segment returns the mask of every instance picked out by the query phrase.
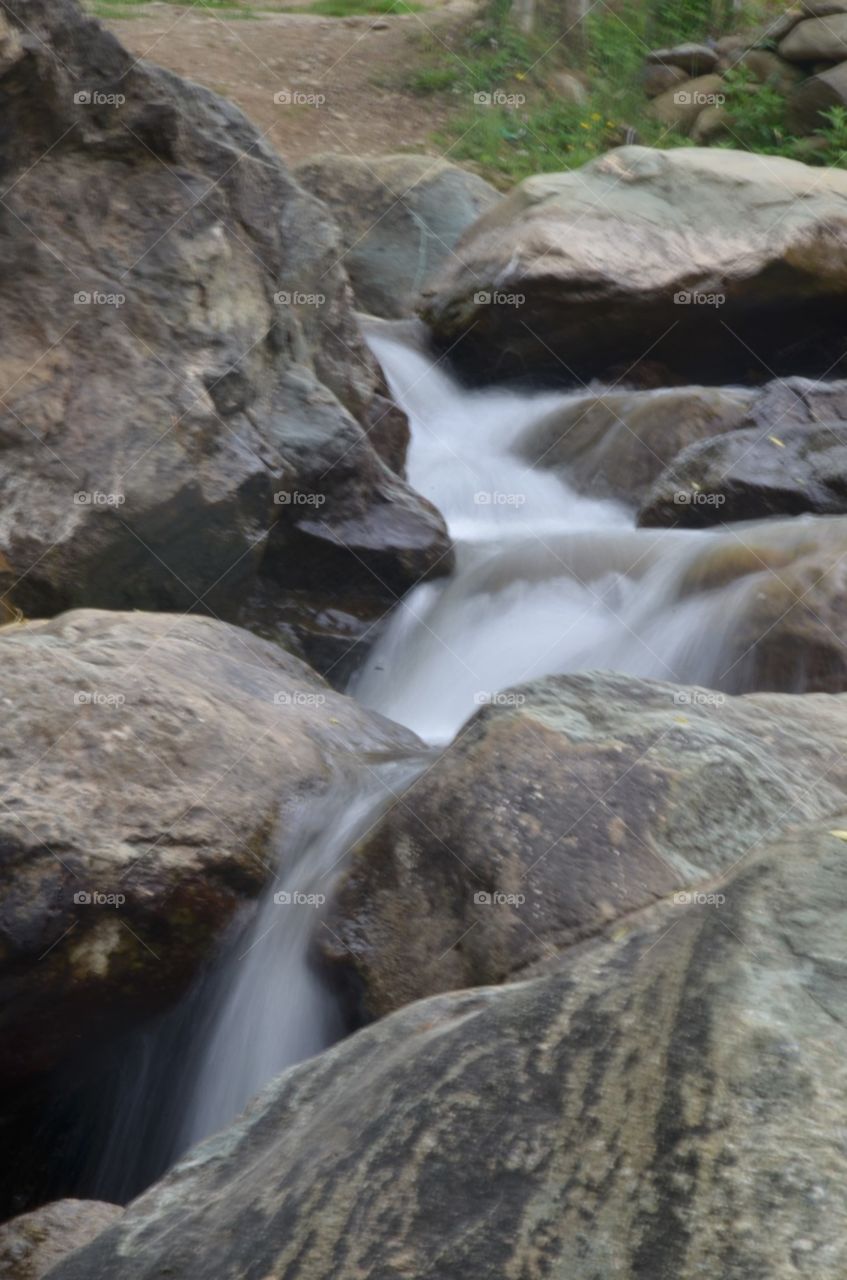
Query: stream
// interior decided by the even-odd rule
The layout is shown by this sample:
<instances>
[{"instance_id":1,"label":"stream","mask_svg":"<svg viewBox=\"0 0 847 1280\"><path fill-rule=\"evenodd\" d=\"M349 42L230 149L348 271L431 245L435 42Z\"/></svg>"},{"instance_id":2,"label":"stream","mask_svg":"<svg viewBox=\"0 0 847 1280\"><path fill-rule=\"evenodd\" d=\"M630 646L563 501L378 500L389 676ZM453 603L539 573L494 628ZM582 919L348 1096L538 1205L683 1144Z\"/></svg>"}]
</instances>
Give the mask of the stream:
<instances>
[{"instance_id":1,"label":"stream","mask_svg":"<svg viewBox=\"0 0 847 1280\"><path fill-rule=\"evenodd\" d=\"M522 462L518 449L532 424L568 399L568 393L465 389L408 338L408 327L380 324L368 337L413 431L407 469L410 482L443 512L455 542L458 562L452 577L418 586L396 609L350 690L362 703L411 728L433 747L447 742L478 706L509 697L502 690L542 675L600 668L737 692L752 686L755 673L749 662L727 659L735 618L761 576L752 572L710 589L697 589L697 565L723 546L759 544L791 550L810 528L806 518L745 524L743 538L734 531L636 530L632 510L620 503L579 495L560 475ZM188 1001L126 1052L108 1111L112 1119L96 1151L85 1193L114 1199L131 1197L191 1145L228 1124L273 1075L334 1043L345 1031L339 1003L310 963L310 949L327 899L347 853L426 764L420 760L358 763L326 795L303 806L294 841L254 917Z\"/></svg>"}]
</instances>

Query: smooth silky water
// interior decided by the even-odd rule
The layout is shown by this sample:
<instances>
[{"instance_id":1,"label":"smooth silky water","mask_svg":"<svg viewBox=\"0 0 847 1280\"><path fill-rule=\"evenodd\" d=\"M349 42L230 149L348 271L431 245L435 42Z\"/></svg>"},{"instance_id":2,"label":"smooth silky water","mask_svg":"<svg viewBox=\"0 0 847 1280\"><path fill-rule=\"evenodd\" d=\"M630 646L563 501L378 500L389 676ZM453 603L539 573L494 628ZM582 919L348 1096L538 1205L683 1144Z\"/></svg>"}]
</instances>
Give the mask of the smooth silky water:
<instances>
[{"instance_id":1,"label":"smooth silky water","mask_svg":"<svg viewBox=\"0 0 847 1280\"><path fill-rule=\"evenodd\" d=\"M430 744L446 743L474 710L510 686L547 674L602 668L686 684L738 689L726 657L734 619L758 581L755 572L710 590L696 590L697 565L721 547L742 542L735 531L636 530L631 508L579 495L556 473L528 465L519 453L534 423L570 398L566 394L464 389L408 337L409 326L378 324L368 336L395 396L411 420L408 480L444 514L456 545L458 566L451 577L419 585L395 610L350 690L362 703L411 728ZM323 909L308 898L328 897L350 850L425 765L422 758L378 765L360 761L323 796L304 805L294 838L288 831L278 872L253 917L186 1001L155 1030L135 1039L125 1055L110 1108L97 1096L103 1136L86 1135L96 1150L85 1192L113 1199L132 1196L188 1147L228 1124L275 1074L334 1043L345 1031L339 1003L311 962L314 937L323 924ZM796 519L744 525L743 545L790 549L801 543L809 522Z\"/></svg>"}]
</instances>

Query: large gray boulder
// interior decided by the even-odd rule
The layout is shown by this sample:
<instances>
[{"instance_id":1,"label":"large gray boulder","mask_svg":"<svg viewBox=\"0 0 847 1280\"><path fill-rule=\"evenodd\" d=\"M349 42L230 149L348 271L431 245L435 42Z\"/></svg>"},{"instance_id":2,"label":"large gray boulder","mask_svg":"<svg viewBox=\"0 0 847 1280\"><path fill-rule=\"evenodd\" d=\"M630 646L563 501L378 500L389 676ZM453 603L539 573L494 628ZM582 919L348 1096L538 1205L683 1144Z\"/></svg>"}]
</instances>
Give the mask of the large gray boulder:
<instances>
[{"instance_id":1,"label":"large gray boulder","mask_svg":"<svg viewBox=\"0 0 847 1280\"><path fill-rule=\"evenodd\" d=\"M731 698L718 693L610 675L550 677L500 695L499 704L482 709L357 849L339 890L322 946L371 1017L440 991L507 980L664 896L710 882L786 821L817 816L845 803L847 788L847 702L843 699L754 696Z\"/></svg>"},{"instance_id":2,"label":"large gray boulder","mask_svg":"<svg viewBox=\"0 0 847 1280\"><path fill-rule=\"evenodd\" d=\"M68 1253L83 1247L121 1216L123 1210L121 1206L103 1202L68 1199L52 1203L0 1225L0 1274L4 1280L41 1280L50 1268Z\"/></svg>"},{"instance_id":3,"label":"large gray boulder","mask_svg":"<svg viewBox=\"0 0 847 1280\"><path fill-rule=\"evenodd\" d=\"M422 155L378 155L358 156L332 153L311 157L293 170L298 181L327 206L340 228L342 247L339 260L349 275L358 307L376 316L397 319L415 314L420 290L440 266L449 259L460 236L479 216L501 200L499 192L477 175L437 157Z\"/></svg>"},{"instance_id":4,"label":"large gray boulder","mask_svg":"<svg viewBox=\"0 0 847 1280\"><path fill-rule=\"evenodd\" d=\"M832 12L826 16L813 17L797 23L779 44L779 55L790 62L811 63L822 61L842 62L847 59L847 12Z\"/></svg>"},{"instance_id":5,"label":"large gray boulder","mask_svg":"<svg viewBox=\"0 0 847 1280\"><path fill-rule=\"evenodd\" d=\"M638 502L682 450L693 443L741 427L758 393L741 388L682 387L648 391L615 390L577 396L529 426L516 444L521 455L534 465L559 469L583 492Z\"/></svg>"},{"instance_id":6,"label":"large gray boulder","mask_svg":"<svg viewBox=\"0 0 847 1280\"><path fill-rule=\"evenodd\" d=\"M847 1156L843 1120L847 1097L847 986L844 963L847 812L799 827L779 841L765 831L699 896L684 894L639 911L556 961L530 981L434 997L396 1013L273 1082L233 1127L197 1148L98 1239L54 1268L49 1280L327 1280L400 1280L465 1280L469 1277L566 1277L570 1280L773 1280L842 1280L847 1270ZM726 795L717 787L708 802L733 821ZM765 734L772 722L762 706Z\"/></svg>"},{"instance_id":7,"label":"large gray boulder","mask_svg":"<svg viewBox=\"0 0 847 1280\"><path fill-rule=\"evenodd\" d=\"M370 627L404 589L426 574L450 568L449 545L441 518L380 458L366 432L381 415L382 378L358 331L337 230L326 209L293 180L280 160L240 111L213 93L134 57L71 0L10 0L3 8L4 200L0 215L0 326L2 330L0 429L0 587L9 601L33 617L76 606L194 609L250 622L259 604L285 613L277 629L306 652L324 632L336 633L330 607ZM353 643L346 632L337 636L339 653Z\"/></svg>"},{"instance_id":8,"label":"large gray boulder","mask_svg":"<svg viewBox=\"0 0 847 1280\"><path fill-rule=\"evenodd\" d=\"M648 492L639 514L639 524L650 526L694 526L808 512L819 514L842 514L847 512L847 422L839 421L781 430L765 435L757 428L741 430L693 444L682 452Z\"/></svg>"},{"instance_id":9,"label":"large gray boulder","mask_svg":"<svg viewBox=\"0 0 847 1280\"><path fill-rule=\"evenodd\" d=\"M847 287L847 172L815 168L782 158L721 149L623 147L577 170L528 178L469 229L427 297L426 313L440 342L473 378L532 376L568 383L595 375L637 379L640 365L659 363L665 371L693 382L731 383L768 369L777 374L832 372L843 355L844 294Z\"/></svg>"},{"instance_id":10,"label":"large gray boulder","mask_svg":"<svg viewBox=\"0 0 847 1280\"><path fill-rule=\"evenodd\" d=\"M416 746L414 736L333 691L302 662L270 643L216 620L158 614L76 611L54 619L0 630L0 689L6 769L0 801L0 1080L25 1081L83 1051L96 1054L99 1045L175 1001L219 945L225 927L271 880L303 798L319 795L358 753L405 751Z\"/></svg>"}]
</instances>

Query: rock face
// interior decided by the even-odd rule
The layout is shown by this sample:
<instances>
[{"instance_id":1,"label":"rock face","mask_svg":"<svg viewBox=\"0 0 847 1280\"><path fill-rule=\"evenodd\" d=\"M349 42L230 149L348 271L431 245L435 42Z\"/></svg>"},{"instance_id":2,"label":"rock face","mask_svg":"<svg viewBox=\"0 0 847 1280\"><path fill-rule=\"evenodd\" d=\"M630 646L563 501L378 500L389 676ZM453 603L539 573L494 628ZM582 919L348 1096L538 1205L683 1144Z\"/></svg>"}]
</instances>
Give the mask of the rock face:
<instances>
[{"instance_id":1,"label":"rock face","mask_svg":"<svg viewBox=\"0 0 847 1280\"><path fill-rule=\"evenodd\" d=\"M836 514L847 512L847 422L832 422L780 431L765 436L756 428L738 431L693 445L683 451L650 491L639 514L639 524L666 526L679 524L696 527L715 523L803 513Z\"/></svg>"},{"instance_id":2,"label":"rock face","mask_svg":"<svg viewBox=\"0 0 847 1280\"><path fill-rule=\"evenodd\" d=\"M792 1279L807 1272L818 1280L841 1280L847 1271L847 1156L842 1125L847 1092L847 1001L844 976L845 814L841 814L775 842L761 841L699 899L664 900L558 960L532 981L436 997L397 1013L275 1081L233 1128L201 1145L97 1240L53 1269L49 1280L202 1280L265 1277L466 1280L467 1276L564 1277L574 1280ZM730 817L720 791L711 800Z\"/></svg>"},{"instance_id":3,"label":"rock face","mask_svg":"<svg viewBox=\"0 0 847 1280\"><path fill-rule=\"evenodd\" d=\"M342 247L339 257L349 275L359 308L382 318L397 319L414 315L420 291L438 267L451 258L454 246L466 228L501 199L498 192L478 176L436 157L416 155L363 156L327 154L311 158L295 170L297 180L328 207L341 229Z\"/></svg>"},{"instance_id":4,"label":"rock face","mask_svg":"<svg viewBox=\"0 0 847 1280\"><path fill-rule=\"evenodd\" d=\"M719 74L709 74L688 80L666 91L656 98L650 109L651 115L663 125L689 133L704 110L721 104L723 100L724 80Z\"/></svg>"},{"instance_id":5,"label":"rock face","mask_svg":"<svg viewBox=\"0 0 847 1280\"><path fill-rule=\"evenodd\" d=\"M670 465L682 449L696 441L741 427L756 398L756 392L738 388L685 387L656 391L617 391L581 396L530 426L517 446L523 456L535 465L562 469L580 491L632 501L642 499L664 468Z\"/></svg>"},{"instance_id":6,"label":"rock face","mask_svg":"<svg viewBox=\"0 0 847 1280\"><path fill-rule=\"evenodd\" d=\"M41 1280L52 1266L67 1254L86 1245L122 1215L123 1209L116 1205L95 1201L63 1200L18 1217L0 1226L0 1272L5 1280Z\"/></svg>"},{"instance_id":7,"label":"rock face","mask_svg":"<svg viewBox=\"0 0 847 1280\"><path fill-rule=\"evenodd\" d=\"M802 63L826 60L837 62L847 59L847 13L836 12L824 17L818 17L799 22L779 44L779 55L789 61Z\"/></svg>"},{"instance_id":8,"label":"rock face","mask_svg":"<svg viewBox=\"0 0 847 1280\"><path fill-rule=\"evenodd\" d=\"M774 828L789 807L796 820L824 813L844 802L847 766L839 757L847 744L847 710L842 699L738 697L609 675L550 677L502 695L502 705L481 710L358 849L340 888L323 946L362 1001L365 1016L380 1016L411 1001L447 989L504 981L673 891L700 886L731 867Z\"/></svg>"},{"instance_id":9,"label":"rock face","mask_svg":"<svg viewBox=\"0 0 847 1280\"><path fill-rule=\"evenodd\" d=\"M794 89L790 99L788 117L789 125L799 133L806 133L824 125L823 114L833 107L847 105L847 63L842 63L835 67L821 72L805 80Z\"/></svg>"},{"instance_id":10,"label":"rock face","mask_svg":"<svg viewBox=\"0 0 847 1280\"><path fill-rule=\"evenodd\" d=\"M847 285L847 174L783 159L728 150L681 148L666 151L624 146L577 171L531 177L473 226L461 241L428 298L426 312L442 345L454 344L453 357L474 378L533 376L566 383L615 370L619 376L634 376L641 361L659 362L680 378L711 383L747 380L767 367L775 373L833 373L844 348L843 296Z\"/></svg>"},{"instance_id":11,"label":"rock face","mask_svg":"<svg viewBox=\"0 0 847 1280\"><path fill-rule=\"evenodd\" d=\"M747 413L731 426L745 428L731 433L731 438L700 439L681 449L647 494L638 521L645 525L679 525L695 527L780 514L816 513L825 515L847 510L847 385L844 381L822 382L793 378L776 380L751 399Z\"/></svg>"},{"instance_id":12,"label":"rock face","mask_svg":"<svg viewBox=\"0 0 847 1280\"><path fill-rule=\"evenodd\" d=\"M449 545L438 513L410 491L376 452L364 431L380 416L381 377L358 332L336 227L324 207L299 187L244 115L216 95L133 57L70 0L11 0L4 8L7 66L0 89L8 140L3 153L5 200L0 221L0 325L6 335L1 358L0 588L28 615L52 614L71 606L198 610L247 621L257 583L290 606L292 642L308 650L315 633L328 628L323 587L339 609L370 622L419 576L449 567Z\"/></svg>"},{"instance_id":13,"label":"rock face","mask_svg":"<svg viewBox=\"0 0 847 1280\"><path fill-rule=\"evenodd\" d=\"M415 737L335 693L303 663L274 646L227 624L195 617L77 611L51 621L0 630L0 658L6 767L0 814L0 1079L26 1080L83 1048L87 1051L176 999L219 942L225 924L273 877L278 847L284 848L287 822L304 796L319 794L351 754L409 749Z\"/></svg>"}]
</instances>

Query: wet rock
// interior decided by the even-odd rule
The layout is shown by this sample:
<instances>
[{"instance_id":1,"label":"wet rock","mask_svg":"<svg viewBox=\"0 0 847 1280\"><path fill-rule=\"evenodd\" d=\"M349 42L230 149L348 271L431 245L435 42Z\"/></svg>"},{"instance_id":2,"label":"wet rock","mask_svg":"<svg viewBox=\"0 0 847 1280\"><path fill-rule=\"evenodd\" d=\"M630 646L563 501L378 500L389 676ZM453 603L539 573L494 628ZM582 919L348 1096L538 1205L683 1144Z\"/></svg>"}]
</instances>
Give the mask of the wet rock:
<instances>
[{"instance_id":1,"label":"wet rock","mask_svg":"<svg viewBox=\"0 0 847 1280\"><path fill-rule=\"evenodd\" d=\"M633 371L644 360L662 363L673 378L716 384L791 373L834 375L844 352L844 294L847 287L847 175L838 170L815 168L785 159L716 148L679 148L667 151L625 146L575 171L527 179L468 231L428 296L425 310L439 342L474 381L526 377L570 385L616 368Z\"/></svg>"},{"instance_id":2,"label":"wet rock","mask_svg":"<svg viewBox=\"0 0 847 1280\"><path fill-rule=\"evenodd\" d=\"M98 1201L64 1200L50 1204L0 1225L0 1272L5 1280L41 1280L50 1268L66 1255L86 1245L122 1215L123 1207Z\"/></svg>"},{"instance_id":3,"label":"wet rock","mask_svg":"<svg viewBox=\"0 0 847 1280\"><path fill-rule=\"evenodd\" d=\"M309 553L304 524L353 549L386 533L385 556L406 587L449 557L443 521L378 457L365 432L384 384L357 328L337 229L324 207L299 187L256 129L235 107L207 90L132 56L70 0L10 0L3 12L13 46L24 50L0 82L0 100L6 125L3 161L7 193L0 223L0 326L6 336L0 361L4 397L0 412L0 590L29 616L48 616L71 606L195 610L247 622L247 603L260 577L281 585L288 559ZM395 599L351 549L345 554L347 608L361 595L380 596L385 610ZM312 567L312 585L320 588L318 561Z\"/></svg>"},{"instance_id":4,"label":"wet rock","mask_svg":"<svg viewBox=\"0 0 847 1280\"><path fill-rule=\"evenodd\" d=\"M741 697L611 675L555 676L499 694L499 703L481 710L357 849L340 888L322 948L360 1000L365 1016L376 1017L437 991L506 981L659 898L702 885L734 865L752 846L787 820L819 815L844 802L847 766L839 757L847 743L847 714L843 700Z\"/></svg>"},{"instance_id":5,"label":"wet rock","mask_svg":"<svg viewBox=\"0 0 847 1280\"><path fill-rule=\"evenodd\" d=\"M351 280L359 308L380 317L399 318L414 314L419 292L437 268L448 258L462 233L484 212L501 199L499 193L479 176L436 157L416 155L352 156L345 153L314 156L295 168L298 181L326 205L341 228L342 246L339 256Z\"/></svg>"},{"instance_id":6,"label":"wet rock","mask_svg":"<svg viewBox=\"0 0 847 1280\"><path fill-rule=\"evenodd\" d=\"M782 514L795 515L804 512L835 514L847 511L847 382L818 383L797 378L775 381L753 399L739 425L744 428L712 439L702 439L683 449L663 474L658 476L641 509L638 522L645 525L681 525L695 527Z\"/></svg>"},{"instance_id":7,"label":"wet rock","mask_svg":"<svg viewBox=\"0 0 847 1280\"><path fill-rule=\"evenodd\" d=\"M654 481L687 445L741 427L756 398L755 392L738 388L683 387L654 391L614 391L575 398L529 427L516 447L534 465L562 469L580 491L632 501L643 498Z\"/></svg>"},{"instance_id":8,"label":"wet rock","mask_svg":"<svg viewBox=\"0 0 847 1280\"><path fill-rule=\"evenodd\" d=\"M23 1082L79 1053L96 1054L99 1045L175 1001L219 944L225 927L270 881L294 811L304 797L319 794L351 754L408 749L415 737L332 691L312 670L276 646L217 620L157 614L76 611L49 621L0 630L0 674L6 765L0 807L0 1079Z\"/></svg>"},{"instance_id":9,"label":"wet rock","mask_svg":"<svg viewBox=\"0 0 847 1280\"><path fill-rule=\"evenodd\" d=\"M675 459L669 471L661 476L648 494L639 515L639 524L650 526L686 525L690 527L796 513L837 514L847 512L847 422L834 422L791 428L764 435L755 427L691 445Z\"/></svg>"},{"instance_id":10,"label":"wet rock","mask_svg":"<svg viewBox=\"0 0 847 1280\"><path fill-rule=\"evenodd\" d=\"M670 898L631 916L554 962L530 981L439 996L400 1011L276 1080L233 1127L203 1144L132 1206L115 1226L55 1268L49 1280L158 1280L169 1272L183 1280L294 1276L304 1280L413 1276L420 1280L467 1280L467 1276L566 1276L571 1280L728 1277L791 1280L806 1269L819 1280L841 1280L847 1270L847 1157L841 1120L847 1101L847 1011L843 955L847 817L842 809L816 825L800 824L782 840L765 833L698 897ZM756 722L766 735L774 725L764 698ZM829 725L832 700L818 700ZM729 814L717 793L713 806Z\"/></svg>"}]
</instances>

